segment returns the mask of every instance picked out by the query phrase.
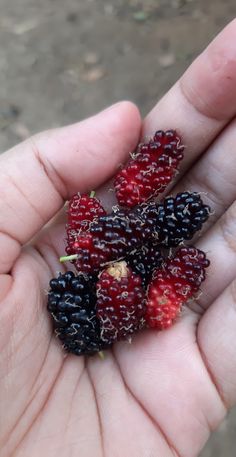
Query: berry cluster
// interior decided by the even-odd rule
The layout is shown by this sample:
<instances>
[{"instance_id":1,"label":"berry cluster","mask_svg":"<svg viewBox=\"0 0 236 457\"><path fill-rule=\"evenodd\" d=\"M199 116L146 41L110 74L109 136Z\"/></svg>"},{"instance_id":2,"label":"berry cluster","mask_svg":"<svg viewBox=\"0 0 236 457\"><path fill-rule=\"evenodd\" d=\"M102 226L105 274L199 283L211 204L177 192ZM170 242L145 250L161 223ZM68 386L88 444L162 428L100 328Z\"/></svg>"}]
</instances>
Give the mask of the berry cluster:
<instances>
[{"instance_id":1,"label":"berry cluster","mask_svg":"<svg viewBox=\"0 0 236 457\"><path fill-rule=\"evenodd\" d=\"M160 330L170 327L180 315L183 305L198 292L205 277L205 269L210 265L204 253L194 247L178 246L191 239L209 217L210 208L204 204L198 193L182 192L173 197L166 197L161 201L156 201L154 197L163 192L176 174L179 164L183 157L184 149L179 136L172 129L165 132L158 130L148 143L140 144L128 163L115 177L114 185L118 203L108 215L92 191L91 196L75 194L68 203L66 234L66 256L61 257L61 261L71 261L78 274L69 271L50 281L50 288L48 296L48 310L52 317L56 334L62 342L64 349L77 355L91 355L110 347L115 341L126 339L130 340L133 334L144 328L153 328Z\"/></svg>"},{"instance_id":2,"label":"berry cluster","mask_svg":"<svg viewBox=\"0 0 236 457\"><path fill-rule=\"evenodd\" d=\"M166 197L162 203L151 202L142 204L128 211L122 210L116 207L112 210L111 214L98 217L97 220L91 223L89 231L85 231L79 232L73 243L69 240L66 249L67 254L73 258L77 270L84 273L99 272L101 268L108 262L125 258L127 252L140 248L148 242L153 242L166 247L175 247L185 240L190 240L197 231L201 229L202 225L207 219L209 215L209 208L203 204L199 194L186 192L178 194L176 197Z\"/></svg>"}]
</instances>

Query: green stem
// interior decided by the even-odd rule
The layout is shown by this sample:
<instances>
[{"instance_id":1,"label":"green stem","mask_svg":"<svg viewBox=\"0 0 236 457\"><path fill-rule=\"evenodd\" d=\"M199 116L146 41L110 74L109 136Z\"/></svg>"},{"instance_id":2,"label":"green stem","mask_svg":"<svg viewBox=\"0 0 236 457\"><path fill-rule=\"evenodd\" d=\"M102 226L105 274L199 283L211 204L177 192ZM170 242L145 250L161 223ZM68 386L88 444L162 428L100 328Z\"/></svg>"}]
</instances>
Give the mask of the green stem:
<instances>
[{"instance_id":1,"label":"green stem","mask_svg":"<svg viewBox=\"0 0 236 457\"><path fill-rule=\"evenodd\" d=\"M95 193L95 191L91 191L90 194L90 198L94 198L95 196L96 191Z\"/></svg>"},{"instance_id":2,"label":"green stem","mask_svg":"<svg viewBox=\"0 0 236 457\"><path fill-rule=\"evenodd\" d=\"M79 257L78 256L77 254L74 254L72 255L59 257L61 258L59 259L61 263L73 260L75 260Z\"/></svg>"},{"instance_id":3,"label":"green stem","mask_svg":"<svg viewBox=\"0 0 236 457\"><path fill-rule=\"evenodd\" d=\"M104 352L103 351L99 351L98 354L101 360L104 360L105 358Z\"/></svg>"}]
</instances>

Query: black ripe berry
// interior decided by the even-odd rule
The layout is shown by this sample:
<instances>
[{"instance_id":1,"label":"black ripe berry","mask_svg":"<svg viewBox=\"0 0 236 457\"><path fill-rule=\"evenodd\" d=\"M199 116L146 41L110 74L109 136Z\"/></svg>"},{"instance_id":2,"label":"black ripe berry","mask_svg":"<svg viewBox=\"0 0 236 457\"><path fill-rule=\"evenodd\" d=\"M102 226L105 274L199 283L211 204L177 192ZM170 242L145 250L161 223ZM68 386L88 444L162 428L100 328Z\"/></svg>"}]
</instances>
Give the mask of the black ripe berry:
<instances>
[{"instance_id":1,"label":"black ripe berry","mask_svg":"<svg viewBox=\"0 0 236 457\"><path fill-rule=\"evenodd\" d=\"M54 327L56 334L61 341L65 350L78 355L93 355L106 347L100 339L100 329L99 322L96 316L95 308L96 300L95 284L85 276L81 274L76 277L72 271L64 274L59 274L58 278L55 278L50 281L50 288L48 296L48 303L47 308L51 315L53 320Z\"/></svg>"},{"instance_id":2,"label":"black ripe berry","mask_svg":"<svg viewBox=\"0 0 236 457\"><path fill-rule=\"evenodd\" d=\"M126 261L129 267L131 267L132 271L141 276L143 285L146 288L148 284L152 277L154 270L161 267L164 261L163 257L160 250L158 246L152 245L147 244L142 246L139 250L135 250L129 253L126 258Z\"/></svg>"}]
</instances>

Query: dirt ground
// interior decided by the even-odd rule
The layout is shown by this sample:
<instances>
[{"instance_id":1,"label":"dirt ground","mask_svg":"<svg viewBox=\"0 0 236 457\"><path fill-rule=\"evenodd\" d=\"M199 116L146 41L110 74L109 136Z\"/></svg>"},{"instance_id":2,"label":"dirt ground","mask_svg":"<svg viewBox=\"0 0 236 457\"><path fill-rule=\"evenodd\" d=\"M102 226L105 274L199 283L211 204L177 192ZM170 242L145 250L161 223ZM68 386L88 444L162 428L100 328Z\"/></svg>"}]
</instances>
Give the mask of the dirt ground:
<instances>
[{"instance_id":1,"label":"dirt ground","mask_svg":"<svg viewBox=\"0 0 236 457\"><path fill-rule=\"evenodd\" d=\"M43 129L70 123L85 117L120 99L129 99L137 103L143 114L147 112L219 30L236 15L236 0L70 0L0 0L0 152L25 138L32 133ZM235 453L236 411L233 411L201 454L201 457L232 457Z\"/></svg>"}]
</instances>

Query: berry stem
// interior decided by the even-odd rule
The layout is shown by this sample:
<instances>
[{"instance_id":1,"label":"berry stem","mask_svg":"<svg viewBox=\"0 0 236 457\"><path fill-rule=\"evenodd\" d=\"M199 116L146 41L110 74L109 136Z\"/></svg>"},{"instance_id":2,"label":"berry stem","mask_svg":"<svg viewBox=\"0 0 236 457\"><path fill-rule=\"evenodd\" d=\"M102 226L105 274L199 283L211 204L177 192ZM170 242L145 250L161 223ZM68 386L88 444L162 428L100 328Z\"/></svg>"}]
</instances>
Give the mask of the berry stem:
<instances>
[{"instance_id":1,"label":"berry stem","mask_svg":"<svg viewBox=\"0 0 236 457\"><path fill-rule=\"evenodd\" d=\"M89 196L90 198L94 198L95 196L96 191L95 193L95 191L91 191Z\"/></svg>"},{"instance_id":2,"label":"berry stem","mask_svg":"<svg viewBox=\"0 0 236 457\"><path fill-rule=\"evenodd\" d=\"M72 254L74 255L65 256L61 256L59 260L60 260L61 263L73 260L75 260L79 257L78 256L77 254Z\"/></svg>"},{"instance_id":3,"label":"berry stem","mask_svg":"<svg viewBox=\"0 0 236 457\"><path fill-rule=\"evenodd\" d=\"M104 352L103 351L99 351L98 354L98 355L102 361L103 359L104 361L105 357Z\"/></svg>"}]
</instances>

